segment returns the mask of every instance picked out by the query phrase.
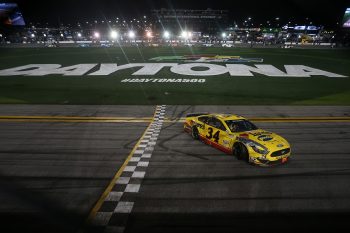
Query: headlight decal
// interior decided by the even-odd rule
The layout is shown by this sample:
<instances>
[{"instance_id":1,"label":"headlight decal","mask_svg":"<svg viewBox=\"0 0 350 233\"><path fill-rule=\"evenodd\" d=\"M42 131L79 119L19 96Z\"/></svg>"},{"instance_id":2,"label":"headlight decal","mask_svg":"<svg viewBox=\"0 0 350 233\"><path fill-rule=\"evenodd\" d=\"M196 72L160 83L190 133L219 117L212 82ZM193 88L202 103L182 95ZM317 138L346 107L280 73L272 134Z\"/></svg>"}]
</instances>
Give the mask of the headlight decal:
<instances>
[{"instance_id":1,"label":"headlight decal","mask_svg":"<svg viewBox=\"0 0 350 233\"><path fill-rule=\"evenodd\" d=\"M256 142L246 138L239 137L239 141L240 141L244 144L250 147L256 152L260 154L261 154L265 155L269 153L268 149L264 146Z\"/></svg>"}]
</instances>

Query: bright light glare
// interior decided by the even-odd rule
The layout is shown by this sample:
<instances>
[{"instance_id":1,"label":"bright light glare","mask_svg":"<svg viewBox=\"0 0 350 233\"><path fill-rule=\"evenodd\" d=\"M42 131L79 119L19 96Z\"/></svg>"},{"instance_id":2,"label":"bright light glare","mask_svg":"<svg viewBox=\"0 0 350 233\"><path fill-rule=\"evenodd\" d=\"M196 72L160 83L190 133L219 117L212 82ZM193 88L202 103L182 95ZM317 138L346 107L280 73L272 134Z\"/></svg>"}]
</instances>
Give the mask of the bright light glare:
<instances>
[{"instance_id":1,"label":"bright light glare","mask_svg":"<svg viewBox=\"0 0 350 233\"><path fill-rule=\"evenodd\" d=\"M117 31L114 30L110 32L110 37L113 39L117 39L118 35Z\"/></svg>"},{"instance_id":2,"label":"bright light glare","mask_svg":"<svg viewBox=\"0 0 350 233\"><path fill-rule=\"evenodd\" d=\"M149 31L147 31L146 34L147 37L150 38L152 37L152 33Z\"/></svg>"},{"instance_id":3,"label":"bright light glare","mask_svg":"<svg viewBox=\"0 0 350 233\"><path fill-rule=\"evenodd\" d=\"M129 31L128 35L130 39L131 38L134 38L135 37L135 33L133 31Z\"/></svg>"},{"instance_id":4,"label":"bright light glare","mask_svg":"<svg viewBox=\"0 0 350 233\"><path fill-rule=\"evenodd\" d=\"M182 37L186 39L191 38L192 37L192 33L187 31L183 31L181 34Z\"/></svg>"},{"instance_id":5,"label":"bright light glare","mask_svg":"<svg viewBox=\"0 0 350 233\"><path fill-rule=\"evenodd\" d=\"M226 38L226 33L224 33L226 32L222 33L222 37L225 38Z\"/></svg>"},{"instance_id":6,"label":"bright light glare","mask_svg":"<svg viewBox=\"0 0 350 233\"><path fill-rule=\"evenodd\" d=\"M165 31L164 34L164 38L169 39L170 37L170 33L167 31Z\"/></svg>"},{"instance_id":7,"label":"bright light glare","mask_svg":"<svg viewBox=\"0 0 350 233\"><path fill-rule=\"evenodd\" d=\"M82 35L83 34L79 33L76 35L80 38Z\"/></svg>"},{"instance_id":8,"label":"bright light glare","mask_svg":"<svg viewBox=\"0 0 350 233\"><path fill-rule=\"evenodd\" d=\"M94 35L95 38L100 38L100 33L99 32L95 32Z\"/></svg>"}]
</instances>

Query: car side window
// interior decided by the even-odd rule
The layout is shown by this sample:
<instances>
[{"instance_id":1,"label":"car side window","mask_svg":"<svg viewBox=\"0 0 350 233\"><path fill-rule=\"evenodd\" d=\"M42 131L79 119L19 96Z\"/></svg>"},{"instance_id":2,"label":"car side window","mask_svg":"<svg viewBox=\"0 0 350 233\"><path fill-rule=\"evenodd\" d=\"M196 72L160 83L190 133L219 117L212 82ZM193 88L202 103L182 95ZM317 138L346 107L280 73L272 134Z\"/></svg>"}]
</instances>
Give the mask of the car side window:
<instances>
[{"instance_id":1,"label":"car side window","mask_svg":"<svg viewBox=\"0 0 350 233\"><path fill-rule=\"evenodd\" d=\"M214 117L211 117L208 122L208 126L209 125L218 129L225 131L226 129L222 122L218 119Z\"/></svg>"},{"instance_id":2,"label":"car side window","mask_svg":"<svg viewBox=\"0 0 350 233\"><path fill-rule=\"evenodd\" d=\"M204 123L207 124L208 120L209 117L205 116L203 117L199 117L198 119L199 121Z\"/></svg>"}]
</instances>

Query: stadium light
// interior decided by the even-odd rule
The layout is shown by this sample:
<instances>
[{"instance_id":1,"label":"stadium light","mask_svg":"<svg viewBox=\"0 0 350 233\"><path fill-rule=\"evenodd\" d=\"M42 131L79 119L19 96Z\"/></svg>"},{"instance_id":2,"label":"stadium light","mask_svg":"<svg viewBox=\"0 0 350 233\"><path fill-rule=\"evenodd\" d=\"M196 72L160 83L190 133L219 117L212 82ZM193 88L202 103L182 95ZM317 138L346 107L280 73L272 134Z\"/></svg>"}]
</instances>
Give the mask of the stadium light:
<instances>
[{"instance_id":1,"label":"stadium light","mask_svg":"<svg viewBox=\"0 0 350 233\"><path fill-rule=\"evenodd\" d=\"M110 37L113 39L117 39L118 35L117 31L113 30L110 32Z\"/></svg>"},{"instance_id":2,"label":"stadium light","mask_svg":"<svg viewBox=\"0 0 350 233\"><path fill-rule=\"evenodd\" d=\"M225 37L227 36L225 32L223 32L222 35L223 38L227 38Z\"/></svg>"},{"instance_id":3,"label":"stadium light","mask_svg":"<svg viewBox=\"0 0 350 233\"><path fill-rule=\"evenodd\" d=\"M96 32L95 31L94 36L96 39L100 38L100 33L98 32Z\"/></svg>"},{"instance_id":4,"label":"stadium light","mask_svg":"<svg viewBox=\"0 0 350 233\"><path fill-rule=\"evenodd\" d=\"M59 35L62 37L64 37L64 34L62 33Z\"/></svg>"},{"instance_id":5,"label":"stadium light","mask_svg":"<svg viewBox=\"0 0 350 233\"><path fill-rule=\"evenodd\" d=\"M80 38L83 36L81 35L83 34L79 33L76 35Z\"/></svg>"},{"instance_id":6,"label":"stadium light","mask_svg":"<svg viewBox=\"0 0 350 233\"><path fill-rule=\"evenodd\" d=\"M151 38L152 37L152 33L149 31L147 31L146 34L147 38Z\"/></svg>"},{"instance_id":7,"label":"stadium light","mask_svg":"<svg viewBox=\"0 0 350 233\"><path fill-rule=\"evenodd\" d=\"M133 31L129 31L128 35L130 39L136 38L135 37L135 33Z\"/></svg>"},{"instance_id":8,"label":"stadium light","mask_svg":"<svg viewBox=\"0 0 350 233\"><path fill-rule=\"evenodd\" d=\"M33 39L35 36L35 34L32 33L31 36Z\"/></svg>"},{"instance_id":9,"label":"stadium light","mask_svg":"<svg viewBox=\"0 0 350 233\"><path fill-rule=\"evenodd\" d=\"M169 39L170 37L170 33L167 31L165 31L163 36L165 37L163 38Z\"/></svg>"},{"instance_id":10,"label":"stadium light","mask_svg":"<svg viewBox=\"0 0 350 233\"><path fill-rule=\"evenodd\" d=\"M192 33L187 31L182 31L181 36L182 37L185 39L188 39L192 37Z\"/></svg>"}]
</instances>

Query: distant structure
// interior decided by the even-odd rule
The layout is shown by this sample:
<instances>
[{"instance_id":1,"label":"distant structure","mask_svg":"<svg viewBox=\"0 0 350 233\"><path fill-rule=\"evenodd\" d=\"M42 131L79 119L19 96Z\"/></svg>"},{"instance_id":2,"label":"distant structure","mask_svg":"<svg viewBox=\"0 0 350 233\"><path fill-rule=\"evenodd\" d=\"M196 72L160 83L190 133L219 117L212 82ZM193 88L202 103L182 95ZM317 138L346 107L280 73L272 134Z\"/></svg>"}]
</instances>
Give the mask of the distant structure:
<instances>
[{"instance_id":1,"label":"distant structure","mask_svg":"<svg viewBox=\"0 0 350 233\"><path fill-rule=\"evenodd\" d=\"M184 30L195 32L200 32L205 35L215 35L228 25L229 17L229 10L214 10L209 8L205 10L178 9L169 9L161 8L163 9L152 10L152 15L154 19L157 23L157 29L162 30L166 29L176 33L180 32Z\"/></svg>"},{"instance_id":2,"label":"distant structure","mask_svg":"<svg viewBox=\"0 0 350 233\"><path fill-rule=\"evenodd\" d=\"M0 3L0 26L25 26L25 22L23 18L22 14L19 9L17 4L15 3Z\"/></svg>"}]
</instances>

